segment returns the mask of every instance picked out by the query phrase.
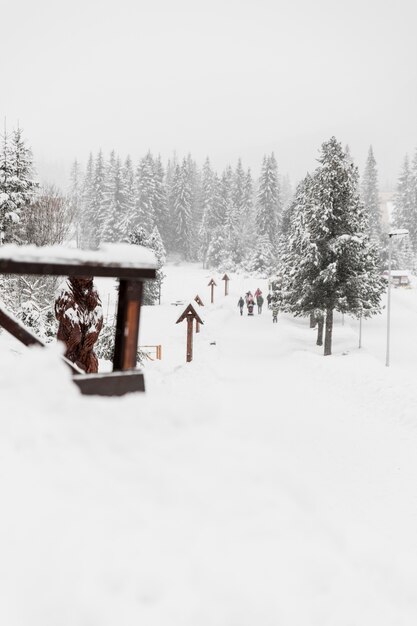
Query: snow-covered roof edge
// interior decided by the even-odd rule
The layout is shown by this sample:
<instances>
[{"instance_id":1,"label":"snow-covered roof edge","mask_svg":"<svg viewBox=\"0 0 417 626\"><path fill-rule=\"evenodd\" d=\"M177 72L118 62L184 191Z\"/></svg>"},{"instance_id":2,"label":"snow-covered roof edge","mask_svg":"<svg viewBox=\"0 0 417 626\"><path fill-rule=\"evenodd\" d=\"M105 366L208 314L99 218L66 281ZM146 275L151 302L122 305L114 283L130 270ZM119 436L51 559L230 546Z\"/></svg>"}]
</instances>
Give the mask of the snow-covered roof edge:
<instances>
[{"instance_id":1,"label":"snow-covered roof edge","mask_svg":"<svg viewBox=\"0 0 417 626\"><path fill-rule=\"evenodd\" d=\"M97 250L86 250L56 245L39 247L32 245L19 246L14 244L7 244L0 247L0 259L6 259L15 261L39 263L70 264L78 265L94 263L108 267L116 267L158 269L157 260L153 251L142 246L125 243L102 243Z\"/></svg>"}]
</instances>

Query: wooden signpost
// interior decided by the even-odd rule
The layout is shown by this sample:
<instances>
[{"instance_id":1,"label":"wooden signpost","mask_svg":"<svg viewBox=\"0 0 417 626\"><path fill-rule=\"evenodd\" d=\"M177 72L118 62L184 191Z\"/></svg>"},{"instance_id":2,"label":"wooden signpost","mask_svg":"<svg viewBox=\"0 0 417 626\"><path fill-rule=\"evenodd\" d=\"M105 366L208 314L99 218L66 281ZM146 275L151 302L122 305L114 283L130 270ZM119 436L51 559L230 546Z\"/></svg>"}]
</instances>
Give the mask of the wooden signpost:
<instances>
[{"instance_id":1,"label":"wooden signpost","mask_svg":"<svg viewBox=\"0 0 417 626\"><path fill-rule=\"evenodd\" d=\"M228 283L230 279L229 278L227 275L228 274L224 274L223 278L221 279L225 281L225 296L229 295L228 294Z\"/></svg>"},{"instance_id":2,"label":"wooden signpost","mask_svg":"<svg viewBox=\"0 0 417 626\"><path fill-rule=\"evenodd\" d=\"M186 358L186 362L191 362L193 357L193 322L195 318L197 325L203 324L203 322L191 304L189 304L177 321L177 324L181 322L185 319L187 320L187 339Z\"/></svg>"},{"instance_id":3,"label":"wooden signpost","mask_svg":"<svg viewBox=\"0 0 417 626\"><path fill-rule=\"evenodd\" d=\"M197 294L195 298L194 299L196 303L200 306L204 306L204 304L199 295Z\"/></svg>"},{"instance_id":4,"label":"wooden signpost","mask_svg":"<svg viewBox=\"0 0 417 626\"><path fill-rule=\"evenodd\" d=\"M214 280L215 279L211 279L209 283L208 284L211 288L211 303L215 302L214 301L214 287L217 286L217 285Z\"/></svg>"}]
</instances>

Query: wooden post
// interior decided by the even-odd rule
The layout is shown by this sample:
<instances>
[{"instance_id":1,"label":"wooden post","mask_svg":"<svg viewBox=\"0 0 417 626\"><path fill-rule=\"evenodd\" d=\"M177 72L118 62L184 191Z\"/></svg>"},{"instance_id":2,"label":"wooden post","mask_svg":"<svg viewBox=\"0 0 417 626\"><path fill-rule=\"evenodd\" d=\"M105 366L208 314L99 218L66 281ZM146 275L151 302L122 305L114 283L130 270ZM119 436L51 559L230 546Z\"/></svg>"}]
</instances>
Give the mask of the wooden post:
<instances>
[{"instance_id":1,"label":"wooden post","mask_svg":"<svg viewBox=\"0 0 417 626\"><path fill-rule=\"evenodd\" d=\"M229 295L228 294L228 283L230 279L229 278L227 274L224 274L223 278L221 279L225 281L225 296Z\"/></svg>"},{"instance_id":2,"label":"wooden post","mask_svg":"<svg viewBox=\"0 0 417 626\"><path fill-rule=\"evenodd\" d=\"M194 318L196 321L196 328L199 328L199 324L203 324L203 322L196 312L192 305L190 303L188 306L179 318L176 323L181 323L185 318L187 321L187 339L186 358L186 362L191 362L193 357L193 324Z\"/></svg>"},{"instance_id":3,"label":"wooden post","mask_svg":"<svg viewBox=\"0 0 417 626\"><path fill-rule=\"evenodd\" d=\"M198 294L197 294L195 298L194 299L196 303L200 306L204 306L204 304L202 300Z\"/></svg>"},{"instance_id":4,"label":"wooden post","mask_svg":"<svg viewBox=\"0 0 417 626\"><path fill-rule=\"evenodd\" d=\"M214 287L217 286L214 280L215 279L211 279L208 284L211 288L211 303L214 303Z\"/></svg>"},{"instance_id":5,"label":"wooden post","mask_svg":"<svg viewBox=\"0 0 417 626\"><path fill-rule=\"evenodd\" d=\"M189 313L187 316L187 345L186 362L191 362L193 357L193 318L192 314Z\"/></svg>"},{"instance_id":6,"label":"wooden post","mask_svg":"<svg viewBox=\"0 0 417 626\"><path fill-rule=\"evenodd\" d=\"M200 326L198 321L196 318L196 333L199 333L200 331Z\"/></svg>"},{"instance_id":7,"label":"wooden post","mask_svg":"<svg viewBox=\"0 0 417 626\"><path fill-rule=\"evenodd\" d=\"M121 279L119 289L118 307L116 325L115 346L113 362L113 371L133 369L136 367L136 360L138 341L139 322L142 291L142 282L138 281Z\"/></svg>"}]
</instances>

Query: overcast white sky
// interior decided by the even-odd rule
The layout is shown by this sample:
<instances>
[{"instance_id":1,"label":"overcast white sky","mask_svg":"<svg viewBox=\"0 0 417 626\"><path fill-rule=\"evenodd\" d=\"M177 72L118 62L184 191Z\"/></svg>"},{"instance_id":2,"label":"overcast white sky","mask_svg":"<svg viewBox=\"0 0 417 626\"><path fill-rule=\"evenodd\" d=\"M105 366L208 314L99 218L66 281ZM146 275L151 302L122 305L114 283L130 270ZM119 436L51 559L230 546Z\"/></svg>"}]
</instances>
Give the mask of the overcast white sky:
<instances>
[{"instance_id":1,"label":"overcast white sky","mask_svg":"<svg viewBox=\"0 0 417 626\"><path fill-rule=\"evenodd\" d=\"M123 158L128 152L136 160L149 149L167 158L174 149L180 155L189 152L201 163L207 154L218 169L239 157L258 174L263 154L274 150L282 173L288 173L294 181L314 167L320 144L333 134L349 147L362 171L369 144L373 145L382 187L395 183L405 152L412 153L417 146L417 0L215 0L72 0L66 3L59 0L0 0L1 42L0 114L11 128L19 120L44 176L46 171L59 178L75 157L85 161L90 150L118 151Z\"/></svg>"}]
</instances>

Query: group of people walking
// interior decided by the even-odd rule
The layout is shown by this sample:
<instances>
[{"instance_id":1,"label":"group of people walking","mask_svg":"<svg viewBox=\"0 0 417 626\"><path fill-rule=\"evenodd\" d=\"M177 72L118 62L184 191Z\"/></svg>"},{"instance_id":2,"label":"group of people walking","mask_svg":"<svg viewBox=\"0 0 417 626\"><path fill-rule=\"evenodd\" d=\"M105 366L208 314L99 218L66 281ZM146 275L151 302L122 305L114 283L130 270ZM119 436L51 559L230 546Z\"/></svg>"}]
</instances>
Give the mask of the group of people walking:
<instances>
[{"instance_id":1,"label":"group of people walking","mask_svg":"<svg viewBox=\"0 0 417 626\"><path fill-rule=\"evenodd\" d=\"M241 295L238 301L238 306L240 311L240 315L243 315L244 306L246 305L248 311L248 315L252 316L254 313L254 308L256 303L258 310L258 314L262 314L262 309L264 302L264 298L261 291L258 287L253 295L251 291L246 292L244 299ZM268 309L272 310L273 317L273 321L275 324L278 320L278 305L272 302L272 296L269 292L267 296Z\"/></svg>"}]
</instances>

